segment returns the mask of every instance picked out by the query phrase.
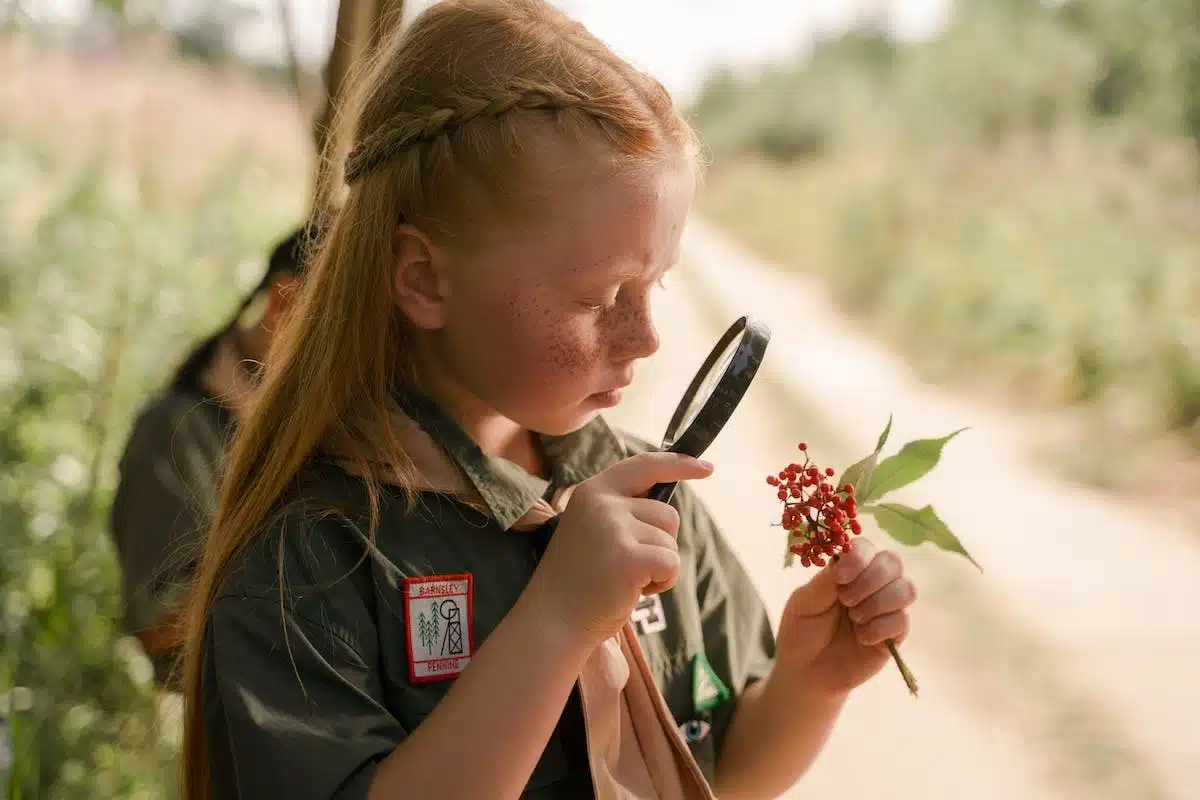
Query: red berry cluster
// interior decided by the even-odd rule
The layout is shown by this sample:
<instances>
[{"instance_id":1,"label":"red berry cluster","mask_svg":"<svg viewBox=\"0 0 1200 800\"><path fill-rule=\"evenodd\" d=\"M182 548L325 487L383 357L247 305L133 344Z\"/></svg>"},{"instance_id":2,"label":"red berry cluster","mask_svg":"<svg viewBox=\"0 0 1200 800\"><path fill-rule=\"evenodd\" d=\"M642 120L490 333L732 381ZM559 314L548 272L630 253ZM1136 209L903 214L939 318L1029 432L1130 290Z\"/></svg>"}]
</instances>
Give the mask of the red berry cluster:
<instances>
[{"instance_id":1,"label":"red berry cluster","mask_svg":"<svg viewBox=\"0 0 1200 800\"><path fill-rule=\"evenodd\" d=\"M858 521L853 487L848 484L837 490L827 481L836 474L832 468L822 470L813 462L807 452L807 444L799 443L799 450L805 453L805 462L801 464L793 463L776 475L767 476L767 484L778 488L777 496L784 504L781 519L782 527L790 533L790 551L800 557L802 566L825 566L825 559L852 550L851 534L860 535L863 529Z\"/></svg>"}]
</instances>

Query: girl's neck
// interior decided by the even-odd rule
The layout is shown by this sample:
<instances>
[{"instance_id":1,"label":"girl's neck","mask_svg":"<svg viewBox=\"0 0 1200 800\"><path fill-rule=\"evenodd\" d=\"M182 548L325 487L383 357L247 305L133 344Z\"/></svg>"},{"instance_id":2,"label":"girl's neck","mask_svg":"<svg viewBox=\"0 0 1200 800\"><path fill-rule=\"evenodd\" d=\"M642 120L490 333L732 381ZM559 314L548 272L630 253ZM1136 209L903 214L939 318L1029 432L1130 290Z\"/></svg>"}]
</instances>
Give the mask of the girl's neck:
<instances>
[{"instance_id":1,"label":"girl's neck","mask_svg":"<svg viewBox=\"0 0 1200 800\"><path fill-rule=\"evenodd\" d=\"M549 478L549 469L536 434L488 407L477 398L458 387L444 377L427 371L421 377L421 391L432 400L472 438L488 456L504 458L518 465L531 474L544 478Z\"/></svg>"}]
</instances>

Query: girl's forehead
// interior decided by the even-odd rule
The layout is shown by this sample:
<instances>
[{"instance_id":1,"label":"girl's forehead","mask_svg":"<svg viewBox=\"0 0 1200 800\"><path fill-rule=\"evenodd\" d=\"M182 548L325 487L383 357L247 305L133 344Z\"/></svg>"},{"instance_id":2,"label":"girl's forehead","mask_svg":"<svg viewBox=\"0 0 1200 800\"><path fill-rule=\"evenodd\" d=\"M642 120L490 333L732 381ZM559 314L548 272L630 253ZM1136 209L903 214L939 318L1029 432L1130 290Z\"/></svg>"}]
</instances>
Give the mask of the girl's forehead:
<instances>
[{"instance_id":1,"label":"girl's forehead","mask_svg":"<svg viewBox=\"0 0 1200 800\"><path fill-rule=\"evenodd\" d=\"M664 170L652 174L620 175L579 188L537 223L531 237L522 237L537 252L525 262L548 277L624 279L632 280L662 271L674 262L681 232L691 205L695 178L681 170Z\"/></svg>"}]
</instances>

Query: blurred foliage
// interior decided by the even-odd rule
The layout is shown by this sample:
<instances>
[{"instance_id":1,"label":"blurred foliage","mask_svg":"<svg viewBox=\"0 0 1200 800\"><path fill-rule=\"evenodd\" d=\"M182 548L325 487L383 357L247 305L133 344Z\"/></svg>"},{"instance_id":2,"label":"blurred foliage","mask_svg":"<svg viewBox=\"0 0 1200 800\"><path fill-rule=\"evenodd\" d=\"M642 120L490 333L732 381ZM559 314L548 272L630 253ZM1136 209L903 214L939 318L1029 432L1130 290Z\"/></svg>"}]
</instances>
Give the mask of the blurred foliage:
<instances>
[{"instance_id":1,"label":"blurred foliage","mask_svg":"<svg viewBox=\"0 0 1200 800\"><path fill-rule=\"evenodd\" d=\"M1086 408L1096 464L1111 464L1114 440L1144 441L1172 431L1200 446L1200 139L1200 0L959 0L945 32L927 42L896 44L871 26L817 46L807 62L741 81L727 73L714 76L692 111L714 161L703 203L708 214L764 254L822 277L843 304L900 345L928 377L987 385L1040 406Z\"/></svg>"},{"instance_id":2,"label":"blurred foliage","mask_svg":"<svg viewBox=\"0 0 1200 800\"><path fill-rule=\"evenodd\" d=\"M70 10L75 16L70 24L63 24L61 20L33 13L22 0L0 0L0 34L15 33L46 46L64 46L78 50L121 51L151 43L181 59L198 63L212 70L231 71L252 75L255 82L291 90L299 83L305 96L317 96L323 88L323 77L299 62L294 75L291 64L240 49L237 44L238 32L261 24L273 24L266 6L259 0L142 0L136 3L125 0L76 0Z\"/></svg>"},{"instance_id":3,"label":"blurred foliage","mask_svg":"<svg viewBox=\"0 0 1200 800\"><path fill-rule=\"evenodd\" d=\"M269 95L160 60L99 61L39 53L12 42L0 46L0 107L0 310L0 572L0 717L7 718L12 753L7 798L159 798L175 796L175 755L179 733L177 697L160 697L137 640L119 635L119 578L106 520L117 461L137 405L162 383L193 341L231 314L241 291L260 276L269 246L301 218L307 190L306 134L293 107Z\"/></svg>"}]
</instances>

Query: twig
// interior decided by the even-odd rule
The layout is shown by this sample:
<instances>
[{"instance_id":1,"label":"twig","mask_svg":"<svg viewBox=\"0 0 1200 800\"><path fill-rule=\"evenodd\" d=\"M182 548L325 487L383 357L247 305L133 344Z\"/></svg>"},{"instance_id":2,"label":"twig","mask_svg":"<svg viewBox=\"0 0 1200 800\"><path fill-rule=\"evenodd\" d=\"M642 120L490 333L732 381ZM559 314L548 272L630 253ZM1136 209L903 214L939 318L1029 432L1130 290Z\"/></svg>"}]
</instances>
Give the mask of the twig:
<instances>
[{"instance_id":1,"label":"twig","mask_svg":"<svg viewBox=\"0 0 1200 800\"><path fill-rule=\"evenodd\" d=\"M889 651L912 697L918 697L918 685L915 677L901 656L893 640L888 639L886 643Z\"/></svg>"}]
</instances>

